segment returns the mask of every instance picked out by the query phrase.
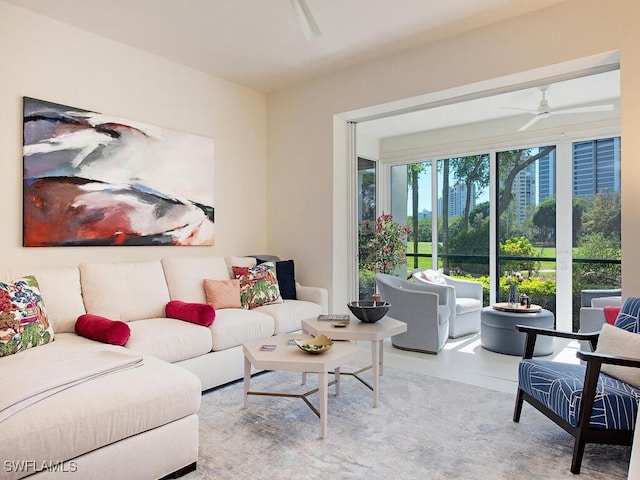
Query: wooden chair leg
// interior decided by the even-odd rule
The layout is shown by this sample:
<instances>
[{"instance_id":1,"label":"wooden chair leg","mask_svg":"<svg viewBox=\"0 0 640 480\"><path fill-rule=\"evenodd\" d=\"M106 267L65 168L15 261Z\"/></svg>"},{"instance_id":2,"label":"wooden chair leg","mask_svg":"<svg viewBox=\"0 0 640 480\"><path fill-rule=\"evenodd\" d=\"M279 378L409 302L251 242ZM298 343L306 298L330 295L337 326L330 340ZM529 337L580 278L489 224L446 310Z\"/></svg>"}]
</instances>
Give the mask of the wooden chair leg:
<instances>
[{"instance_id":1,"label":"wooden chair leg","mask_svg":"<svg viewBox=\"0 0 640 480\"><path fill-rule=\"evenodd\" d=\"M517 423L520 419L523 403L524 398L523 397L523 391L519 388L518 388L513 416L513 421Z\"/></svg>"},{"instance_id":2,"label":"wooden chair leg","mask_svg":"<svg viewBox=\"0 0 640 480\"><path fill-rule=\"evenodd\" d=\"M575 474L579 474L580 472L585 446L585 442L578 437L575 442L574 447L572 460L571 467L571 473Z\"/></svg>"}]
</instances>

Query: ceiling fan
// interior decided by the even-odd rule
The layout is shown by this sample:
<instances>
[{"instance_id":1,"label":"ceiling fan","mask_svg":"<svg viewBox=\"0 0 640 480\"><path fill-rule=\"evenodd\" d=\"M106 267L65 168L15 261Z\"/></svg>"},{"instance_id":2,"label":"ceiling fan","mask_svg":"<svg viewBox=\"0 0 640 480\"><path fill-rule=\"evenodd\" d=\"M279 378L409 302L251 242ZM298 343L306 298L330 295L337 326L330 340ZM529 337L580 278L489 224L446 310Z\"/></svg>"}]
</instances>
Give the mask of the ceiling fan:
<instances>
[{"instance_id":1,"label":"ceiling fan","mask_svg":"<svg viewBox=\"0 0 640 480\"><path fill-rule=\"evenodd\" d=\"M518 129L518 131L524 131L531 127L535 123L552 115L588 113L595 112L609 111L613 109L613 104L606 104L583 107L556 109L551 109L546 98L546 92L549 87L548 85L539 88L542 94L542 98L537 109L537 110L515 108L515 109L524 111L534 115L530 120Z\"/></svg>"},{"instance_id":2,"label":"ceiling fan","mask_svg":"<svg viewBox=\"0 0 640 480\"><path fill-rule=\"evenodd\" d=\"M313 15L305 0L290 0L293 9L304 34L305 38L309 41L316 37L320 36L321 32Z\"/></svg>"}]
</instances>

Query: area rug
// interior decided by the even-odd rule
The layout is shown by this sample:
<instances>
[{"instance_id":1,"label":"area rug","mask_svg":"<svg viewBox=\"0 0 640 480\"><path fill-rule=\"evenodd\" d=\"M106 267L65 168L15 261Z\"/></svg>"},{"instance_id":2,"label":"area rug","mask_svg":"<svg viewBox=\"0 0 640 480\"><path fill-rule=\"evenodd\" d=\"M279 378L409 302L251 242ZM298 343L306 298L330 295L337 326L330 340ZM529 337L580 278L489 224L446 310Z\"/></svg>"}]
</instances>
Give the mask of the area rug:
<instances>
[{"instance_id":1,"label":"area rug","mask_svg":"<svg viewBox=\"0 0 640 480\"><path fill-rule=\"evenodd\" d=\"M185 476L185 480L208 479L386 479L510 479L627 479L631 447L587 445L580 477L570 474L573 438L529 405L524 405L520 423L513 423L512 417L515 395L386 367L380 382L379 408L373 408L372 392L353 377L343 376L340 395L335 397L330 389L327 439L320 440L319 420L302 400L293 398L250 396L250 406L242 409L243 385L239 382L203 394L200 417L200 452L197 470ZM285 372L268 372L253 377L251 390L303 392L318 379L309 374L308 385L302 388L300 374ZM316 393L309 398L317 405Z\"/></svg>"}]
</instances>

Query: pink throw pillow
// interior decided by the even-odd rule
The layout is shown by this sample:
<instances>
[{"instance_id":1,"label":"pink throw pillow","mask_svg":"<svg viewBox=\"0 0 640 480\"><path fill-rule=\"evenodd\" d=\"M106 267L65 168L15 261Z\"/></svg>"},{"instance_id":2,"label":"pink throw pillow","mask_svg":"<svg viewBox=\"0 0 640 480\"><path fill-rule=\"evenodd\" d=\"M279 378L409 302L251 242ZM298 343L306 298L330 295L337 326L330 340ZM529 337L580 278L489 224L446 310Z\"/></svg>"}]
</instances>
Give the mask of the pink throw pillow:
<instances>
[{"instance_id":1,"label":"pink throw pillow","mask_svg":"<svg viewBox=\"0 0 640 480\"><path fill-rule=\"evenodd\" d=\"M233 308L242 308L240 290L240 282L238 279L226 280L220 280L204 279L203 283L207 302L211 306L216 309Z\"/></svg>"},{"instance_id":2,"label":"pink throw pillow","mask_svg":"<svg viewBox=\"0 0 640 480\"><path fill-rule=\"evenodd\" d=\"M75 332L80 336L105 343L122 346L126 344L130 336L130 328L125 322L107 319L107 318L92 314L83 314L78 317L75 326Z\"/></svg>"},{"instance_id":3,"label":"pink throw pillow","mask_svg":"<svg viewBox=\"0 0 640 480\"><path fill-rule=\"evenodd\" d=\"M177 300L173 300L168 302L165 308L165 313L168 318L173 318L208 327L212 324L215 318L215 310L211 305L199 303L188 303Z\"/></svg>"}]
</instances>

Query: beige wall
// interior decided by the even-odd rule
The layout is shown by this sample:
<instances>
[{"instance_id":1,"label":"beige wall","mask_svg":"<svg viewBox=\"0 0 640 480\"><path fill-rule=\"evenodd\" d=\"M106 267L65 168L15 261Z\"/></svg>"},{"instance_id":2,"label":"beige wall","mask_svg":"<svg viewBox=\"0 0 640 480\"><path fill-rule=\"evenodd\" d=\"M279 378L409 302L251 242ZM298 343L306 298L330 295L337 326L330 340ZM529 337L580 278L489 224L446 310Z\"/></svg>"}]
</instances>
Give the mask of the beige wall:
<instances>
[{"instance_id":1,"label":"beige wall","mask_svg":"<svg viewBox=\"0 0 640 480\"><path fill-rule=\"evenodd\" d=\"M640 5L636 0L570 0L519 18L480 29L410 51L268 95L269 221L269 247L271 251L285 251L295 258L305 258L305 270L310 272L315 283L329 288L336 310L344 310L349 282L346 272L349 250L347 233L349 200L347 193L348 173L343 128L335 116L346 112L515 74L618 50L621 63L621 119L623 143L623 287L625 295L640 294L640 256L634 240L640 236L640 210L635 207L639 202L640 190L636 185L640 176L638 157L640 137L637 133L640 121L640 31L637 27ZM334 123L339 124L335 130L338 146L334 141Z\"/></svg>"},{"instance_id":2,"label":"beige wall","mask_svg":"<svg viewBox=\"0 0 640 480\"><path fill-rule=\"evenodd\" d=\"M328 287L339 310L347 299L348 278L346 274L351 250L347 243L349 171L346 166L346 133L341 113L480 82L618 49L621 57L621 110L624 157L623 174L623 286L625 294L640 293L640 279L634 273L640 264L634 241L639 235L637 205L639 169L635 152L640 151L640 137L635 133L640 125L640 31L635 24L640 12L635 0L572 0L517 19L484 28L277 92L267 96L195 71L0 2L0 58L2 66L0 81L0 166L0 189L5 200L0 216L3 234L0 238L0 259L3 266L66 265L88 260L121 260L159 258L166 255L239 254L268 252L296 260L297 273L302 283ZM216 219L216 247L133 247L21 248L21 167L21 99L23 95L93 110L213 138L216 144L215 197Z\"/></svg>"},{"instance_id":3,"label":"beige wall","mask_svg":"<svg viewBox=\"0 0 640 480\"><path fill-rule=\"evenodd\" d=\"M0 166L0 189L3 201L0 210L0 267L43 265L74 265L82 261L111 261L160 258L167 255L240 255L266 252L266 99L265 95L198 72L0 2ZM22 248L22 95L110 114L167 128L205 136L214 139L216 152L214 177L215 247L96 247Z\"/></svg>"}]
</instances>

